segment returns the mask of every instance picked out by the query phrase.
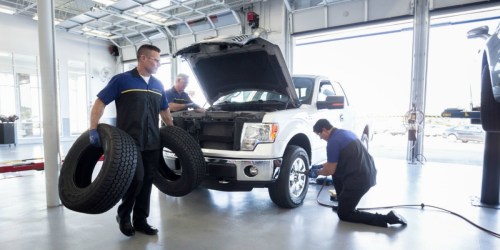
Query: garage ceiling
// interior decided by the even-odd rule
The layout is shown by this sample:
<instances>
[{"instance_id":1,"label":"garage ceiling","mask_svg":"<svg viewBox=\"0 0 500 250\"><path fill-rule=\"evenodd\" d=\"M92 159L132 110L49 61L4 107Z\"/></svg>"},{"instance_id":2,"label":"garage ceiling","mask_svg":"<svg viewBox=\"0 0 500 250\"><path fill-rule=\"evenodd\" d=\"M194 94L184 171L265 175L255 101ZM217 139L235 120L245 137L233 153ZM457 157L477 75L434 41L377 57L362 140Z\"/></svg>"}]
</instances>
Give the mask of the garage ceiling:
<instances>
[{"instance_id":1,"label":"garage ceiling","mask_svg":"<svg viewBox=\"0 0 500 250\"><path fill-rule=\"evenodd\" d=\"M251 8L252 4L263 0L53 0L56 27L71 33L108 40L120 47L138 44L159 38L174 37L215 29L225 26L236 25L241 25L238 12ZM25 16L36 19L37 15L37 0L0 0L0 12L4 9L12 11L11 14Z\"/></svg>"},{"instance_id":2,"label":"garage ceiling","mask_svg":"<svg viewBox=\"0 0 500 250\"><path fill-rule=\"evenodd\" d=\"M176 39L188 36L194 36L211 31L218 31L233 26L240 28L244 23L240 19L245 17L245 13L253 9L253 4L271 0L52 0L54 5L54 14L56 27L71 33L107 40L121 48L163 39ZM283 2L287 9L292 15L292 34L308 31L329 28L358 23L364 23L380 19L408 15L412 15L413 7L416 0L278 0ZM24 16L35 19L37 15L37 0L0 0L0 12ZM429 0L431 9L483 2L495 2L491 0Z\"/></svg>"}]
</instances>

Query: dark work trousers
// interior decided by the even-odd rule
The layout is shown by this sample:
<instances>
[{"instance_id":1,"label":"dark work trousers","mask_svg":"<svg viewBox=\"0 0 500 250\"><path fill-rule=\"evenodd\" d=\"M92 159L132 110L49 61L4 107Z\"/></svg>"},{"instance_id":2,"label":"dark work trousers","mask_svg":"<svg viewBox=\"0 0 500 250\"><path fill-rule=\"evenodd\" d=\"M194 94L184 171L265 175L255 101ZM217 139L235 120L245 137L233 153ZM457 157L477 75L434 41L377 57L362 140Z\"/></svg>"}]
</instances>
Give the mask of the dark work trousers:
<instances>
[{"instance_id":1,"label":"dark work trousers","mask_svg":"<svg viewBox=\"0 0 500 250\"><path fill-rule=\"evenodd\" d=\"M149 151L138 152L137 166L133 181L122 199L122 203L119 205L117 213L120 218L125 219L130 219L130 214L133 210L133 221L144 221L149 216L150 208L150 198L152 187L154 172L159 162L161 154L161 150L153 150Z\"/></svg>"},{"instance_id":2,"label":"dark work trousers","mask_svg":"<svg viewBox=\"0 0 500 250\"><path fill-rule=\"evenodd\" d=\"M381 215L383 214L365 212L357 210L356 208L363 195L367 193L370 187L362 189L346 190L343 189L343 184L338 178L334 178L334 186L337 193L338 206L337 211L338 216L340 220L357 223L362 223L375 226L383 227L387 227L386 215Z\"/></svg>"}]
</instances>

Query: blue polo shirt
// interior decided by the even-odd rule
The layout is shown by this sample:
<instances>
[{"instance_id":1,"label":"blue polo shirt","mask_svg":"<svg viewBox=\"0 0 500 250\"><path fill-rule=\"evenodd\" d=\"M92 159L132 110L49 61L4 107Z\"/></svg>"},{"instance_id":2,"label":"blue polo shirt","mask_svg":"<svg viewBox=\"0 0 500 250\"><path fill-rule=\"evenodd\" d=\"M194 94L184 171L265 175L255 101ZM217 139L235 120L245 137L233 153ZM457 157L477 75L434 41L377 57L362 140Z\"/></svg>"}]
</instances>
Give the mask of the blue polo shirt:
<instances>
[{"instance_id":1,"label":"blue polo shirt","mask_svg":"<svg viewBox=\"0 0 500 250\"><path fill-rule=\"evenodd\" d=\"M376 184L376 177L377 171L372 157L355 134L350 131L341 129L335 129L330 136L327 143L327 161L333 163L337 162L337 167L333 176L334 183L341 183L344 189L349 190L361 190L370 188Z\"/></svg>"},{"instance_id":2,"label":"blue polo shirt","mask_svg":"<svg viewBox=\"0 0 500 250\"><path fill-rule=\"evenodd\" d=\"M117 116L117 122L116 126L129 134L135 141L139 151L159 149L160 147L159 116L160 111L168 108L168 101L164 93L164 88L162 83L152 75L148 83L140 76L136 68L134 69L114 76L109 82L106 87L99 92L96 96L106 105L115 100Z\"/></svg>"},{"instance_id":3,"label":"blue polo shirt","mask_svg":"<svg viewBox=\"0 0 500 250\"><path fill-rule=\"evenodd\" d=\"M172 88L166 91L165 93L169 103L174 102L172 103L185 104L194 103L186 92L184 92L178 93L174 86ZM185 108L177 111L187 110L189 109Z\"/></svg>"}]
</instances>

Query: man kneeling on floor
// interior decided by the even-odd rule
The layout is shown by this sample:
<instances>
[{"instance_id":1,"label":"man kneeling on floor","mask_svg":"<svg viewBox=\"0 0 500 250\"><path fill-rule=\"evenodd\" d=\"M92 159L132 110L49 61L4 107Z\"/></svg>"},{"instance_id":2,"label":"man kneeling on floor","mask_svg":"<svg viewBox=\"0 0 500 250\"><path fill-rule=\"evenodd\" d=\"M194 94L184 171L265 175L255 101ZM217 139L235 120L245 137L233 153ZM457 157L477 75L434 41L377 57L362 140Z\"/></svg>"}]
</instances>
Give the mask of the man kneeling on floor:
<instances>
[{"instance_id":1,"label":"man kneeling on floor","mask_svg":"<svg viewBox=\"0 0 500 250\"><path fill-rule=\"evenodd\" d=\"M327 162L320 165L314 165L306 172L310 178L315 178L319 175L327 176L332 175L334 186L337 194L338 206L332 208L337 211L340 220L383 227L388 227L388 224L398 224L407 225L406 220L394 211L390 211L387 215L370 213L357 210L356 207L363 196L370 188L376 184L376 175L377 171L372 157L355 134L350 131L333 127L327 119L320 119L313 127L313 131L320 136L321 139L327 141Z\"/></svg>"}]
</instances>

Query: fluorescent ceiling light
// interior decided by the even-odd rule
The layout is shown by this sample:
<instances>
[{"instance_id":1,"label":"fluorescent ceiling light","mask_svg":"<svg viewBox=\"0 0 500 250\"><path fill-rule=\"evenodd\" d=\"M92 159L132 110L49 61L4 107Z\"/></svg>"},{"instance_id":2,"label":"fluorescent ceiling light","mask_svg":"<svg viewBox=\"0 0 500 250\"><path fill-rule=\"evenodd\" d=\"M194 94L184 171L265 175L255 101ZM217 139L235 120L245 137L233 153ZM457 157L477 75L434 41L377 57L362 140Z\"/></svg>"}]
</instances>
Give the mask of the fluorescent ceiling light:
<instances>
[{"instance_id":1,"label":"fluorescent ceiling light","mask_svg":"<svg viewBox=\"0 0 500 250\"><path fill-rule=\"evenodd\" d=\"M171 1L169 0L158 0L156 1L155 1L149 4L152 8L158 9L162 9L171 5Z\"/></svg>"},{"instance_id":2,"label":"fluorescent ceiling light","mask_svg":"<svg viewBox=\"0 0 500 250\"><path fill-rule=\"evenodd\" d=\"M133 13L137 15L137 16L149 21L158 22L162 23L167 21L168 20L164 17L152 13L146 14L148 13L142 10L137 10L133 12Z\"/></svg>"},{"instance_id":3,"label":"fluorescent ceiling light","mask_svg":"<svg viewBox=\"0 0 500 250\"><path fill-rule=\"evenodd\" d=\"M82 30L84 33L85 34L95 36L106 38L108 38L113 35L109 32L102 31L94 29L84 26L82 29Z\"/></svg>"},{"instance_id":4,"label":"fluorescent ceiling light","mask_svg":"<svg viewBox=\"0 0 500 250\"><path fill-rule=\"evenodd\" d=\"M14 8L12 8L7 6L1 5L0 6L0 13L3 13L12 15L17 12L16 11Z\"/></svg>"},{"instance_id":5,"label":"fluorescent ceiling light","mask_svg":"<svg viewBox=\"0 0 500 250\"><path fill-rule=\"evenodd\" d=\"M112 4L116 3L116 0L92 0L95 2L100 3L106 6L112 5Z\"/></svg>"}]
</instances>

